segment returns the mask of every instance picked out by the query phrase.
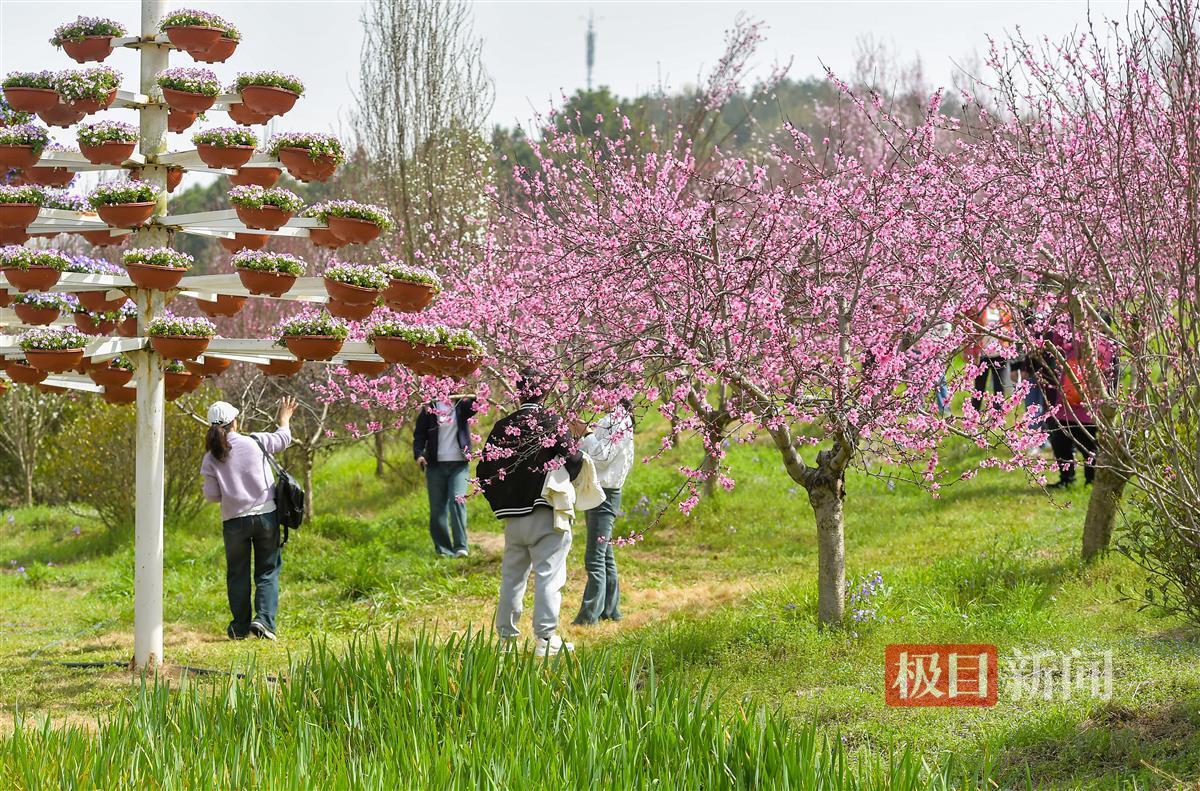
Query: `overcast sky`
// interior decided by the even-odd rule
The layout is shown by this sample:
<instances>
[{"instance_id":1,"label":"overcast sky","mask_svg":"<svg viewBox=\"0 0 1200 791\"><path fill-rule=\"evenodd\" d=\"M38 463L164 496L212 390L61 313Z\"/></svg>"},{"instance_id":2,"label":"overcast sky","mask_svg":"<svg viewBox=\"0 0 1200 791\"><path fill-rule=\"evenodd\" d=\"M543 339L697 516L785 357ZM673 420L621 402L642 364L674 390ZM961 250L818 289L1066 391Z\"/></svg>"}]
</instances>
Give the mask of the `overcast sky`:
<instances>
[{"instance_id":1,"label":"overcast sky","mask_svg":"<svg viewBox=\"0 0 1200 791\"><path fill-rule=\"evenodd\" d=\"M767 39L755 64L763 72L776 62L792 61L792 76L821 74L822 62L843 73L850 68L857 40L867 35L885 43L903 58L921 57L930 85L950 84L954 63L986 50L986 35L1020 27L1029 35L1063 36L1084 21L1088 5L1078 2L847 2L833 3L501 2L474 2L476 32L484 40L484 62L495 83L496 97L492 120L507 124L526 121L564 92L569 93L585 84L585 33L589 11L595 16L596 48L595 82L628 96L662 83L677 87L689 84L721 54L724 32L741 12L765 22ZM327 131L345 125L357 72L361 39L358 0L238 0L234 2L187 1L176 4L205 8L227 17L243 31L243 44L229 62L211 67L226 81L241 70L273 68L299 75L309 88L305 97L279 124L281 129ZM77 65L46 42L56 25L82 13L116 18L135 31L139 18L139 3L119 0L100 2L59 2L55 0L0 0L0 71L63 68ZM126 87L136 86L137 56L129 50L115 53L106 62L126 74ZM1125 2L1091 4L1096 13L1123 15ZM193 65L188 56L177 56L174 64ZM187 147L182 136L173 141L172 148ZM226 123L224 114L214 114L214 123Z\"/></svg>"}]
</instances>

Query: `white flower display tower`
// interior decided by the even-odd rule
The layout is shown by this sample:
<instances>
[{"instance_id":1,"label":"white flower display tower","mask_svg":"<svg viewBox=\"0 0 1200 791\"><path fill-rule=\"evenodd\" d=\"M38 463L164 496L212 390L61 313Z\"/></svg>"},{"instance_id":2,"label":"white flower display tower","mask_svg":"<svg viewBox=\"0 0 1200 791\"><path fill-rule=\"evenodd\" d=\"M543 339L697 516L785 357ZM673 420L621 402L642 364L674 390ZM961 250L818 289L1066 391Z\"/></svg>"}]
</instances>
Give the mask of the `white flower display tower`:
<instances>
[{"instance_id":1,"label":"white flower display tower","mask_svg":"<svg viewBox=\"0 0 1200 791\"><path fill-rule=\"evenodd\" d=\"M124 354L132 363L137 415L136 458L135 591L133 663L139 669L163 663L164 447L164 359L155 349L146 331L151 322L163 315L168 304L182 297L212 302L221 297L251 297L236 274L184 276L175 287L165 290L138 287L127 275L63 273L52 291L71 293L105 291L105 299L119 300L126 296L137 305L137 337L92 337L83 353L94 364ZM158 82L172 52L179 51L159 29L167 10L162 0L142 0L139 35L112 38L108 46L138 51L140 58L140 83L137 91L119 90L112 106L137 112L140 124L137 151L121 164L98 166L77 151L42 151L38 165L76 171L138 169L140 179L161 189L151 220L131 228L110 226L91 213L43 207L27 230L31 234L99 232L115 235L131 234L131 248L168 248L176 232L231 239L237 234L307 237L311 231L328 229L327 223L313 217L294 217L276 230L246 227L232 209L175 216L167 214L168 170L232 174L238 171L205 166L196 151L167 152L168 108ZM202 358L262 364L298 359L271 338L212 339ZM267 297L321 305L330 298L321 277L300 277L282 297ZM7 310L0 309L0 360L19 358L18 336L24 323ZM348 342L326 363L384 364L369 342ZM97 392L105 389L81 374L51 374L42 381L45 386ZM218 95L213 110L229 111L242 101L239 94ZM256 153L244 167L282 167L270 154ZM21 290L0 276L0 295L12 300Z\"/></svg>"}]
</instances>

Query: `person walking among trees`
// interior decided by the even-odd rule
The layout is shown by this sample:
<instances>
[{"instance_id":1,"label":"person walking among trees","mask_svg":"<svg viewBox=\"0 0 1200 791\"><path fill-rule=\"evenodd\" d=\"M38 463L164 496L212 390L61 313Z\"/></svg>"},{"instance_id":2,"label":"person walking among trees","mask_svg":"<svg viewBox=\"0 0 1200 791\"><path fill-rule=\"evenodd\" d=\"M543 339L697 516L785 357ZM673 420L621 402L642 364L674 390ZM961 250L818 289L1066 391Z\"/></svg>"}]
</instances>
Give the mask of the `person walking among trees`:
<instances>
[{"instance_id":1,"label":"person walking among trees","mask_svg":"<svg viewBox=\"0 0 1200 791\"><path fill-rule=\"evenodd\" d=\"M1093 398L1089 390L1088 373L1090 366L1080 358L1081 352L1077 339L1057 338L1058 354L1063 362L1059 368L1056 392L1058 409L1053 420L1050 441L1061 478L1049 488L1064 488L1073 485L1076 479L1076 451L1083 459L1085 484L1090 486L1094 482L1098 427L1092 414ZM1102 339L1094 346L1103 376L1110 377L1115 373L1115 363L1112 344Z\"/></svg>"},{"instance_id":2,"label":"person walking among trees","mask_svg":"<svg viewBox=\"0 0 1200 791\"><path fill-rule=\"evenodd\" d=\"M282 453L291 443L290 420L297 407L295 399L284 397L279 406L277 431L247 435L239 434L239 410L226 402L214 402L208 410L207 451L202 461L203 492L207 501L220 503L227 569L226 573L227 593L232 619L226 630L229 639L240 640L252 634L261 639L275 640L282 552L280 528L275 508L275 484L266 455Z\"/></svg>"},{"instance_id":3,"label":"person walking among trees","mask_svg":"<svg viewBox=\"0 0 1200 791\"><path fill-rule=\"evenodd\" d=\"M975 340L965 351L965 357L972 358L982 366L973 383L974 394L971 399L972 406L977 413L982 405L984 395L988 392L990 383L992 392L999 396L1006 396L1011 390L1011 369L1009 360L1005 354L1003 341L995 335L1006 334L1011 328L1011 321L1007 310L997 302L990 302L972 320ZM998 401L994 407L1002 408Z\"/></svg>"},{"instance_id":4,"label":"person walking among trees","mask_svg":"<svg viewBox=\"0 0 1200 791\"><path fill-rule=\"evenodd\" d=\"M593 460L597 481L606 496L605 502L586 512L587 542L584 559L587 580L580 609L574 621L578 625L594 625L600 620L620 621L618 577L612 540L613 527L621 504L622 488L634 462L634 420L631 401L623 399L615 410L601 418L594 426L581 432L580 450Z\"/></svg>"},{"instance_id":5,"label":"person walking among trees","mask_svg":"<svg viewBox=\"0 0 1200 791\"><path fill-rule=\"evenodd\" d=\"M430 510L429 528L435 551L440 557L468 557L467 516L465 501L468 479L468 457L471 450L470 419L477 413L474 395L466 395L453 400L436 400L426 405L419 414L414 427L413 446L414 457L425 476Z\"/></svg>"},{"instance_id":6,"label":"person walking among trees","mask_svg":"<svg viewBox=\"0 0 1200 791\"><path fill-rule=\"evenodd\" d=\"M563 465L572 482L579 476L584 464L583 454L577 449L562 418L545 408L542 402L551 387L549 377L534 368L523 369L516 387L520 402L519 408L496 423L489 436L476 472L484 495L496 516L503 520L505 541L496 622L497 633L507 649L520 635L518 624L522 612L524 595L531 569L535 577L533 621L536 655L549 656L574 647L557 635L561 604L561 591L566 579L566 562L572 540L571 530L557 528L554 509L543 495L548 472Z\"/></svg>"}]
</instances>

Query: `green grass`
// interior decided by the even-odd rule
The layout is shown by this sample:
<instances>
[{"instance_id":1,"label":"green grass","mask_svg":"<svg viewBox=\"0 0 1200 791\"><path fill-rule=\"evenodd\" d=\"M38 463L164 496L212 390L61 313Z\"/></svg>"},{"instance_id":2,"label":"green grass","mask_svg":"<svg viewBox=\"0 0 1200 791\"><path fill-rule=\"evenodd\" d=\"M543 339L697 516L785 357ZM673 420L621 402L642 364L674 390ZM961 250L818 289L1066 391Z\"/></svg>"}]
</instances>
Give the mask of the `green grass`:
<instances>
[{"instance_id":1,"label":"green grass","mask_svg":"<svg viewBox=\"0 0 1200 791\"><path fill-rule=\"evenodd\" d=\"M623 624L565 631L579 645L580 663L609 662L614 677L628 678L639 657L652 659L657 677L703 700L724 689L725 717L735 720L742 705L778 713L798 736L815 723L817 740L842 743L850 761L885 761L909 749L930 767L986 767L999 786L1086 788L1166 787L1200 778L1200 640L1194 628L1121 600L1121 588L1136 589L1145 582L1139 570L1116 555L1086 569L1076 561L1086 492L1081 486L1054 503L1017 474L988 470L939 498L857 473L847 478L847 562L852 579L880 571L886 584L873 603L879 618L833 632L815 628L815 534L806 498L787 478L770 446L734 444L729 450L738 484L684 517L668 501L679 485L678 464L697 460L699 448L677 449L651 465L637 466L625 491L620 532L646 529L646 541L618 550L626 619ZM479 497L469 501L473 555L467 562L434 560L426 531L424 495L412 477L376 479L369 455L353 449L323 462L316 480L319 517L294 536L284 565L279 644L223 641L226 614L219 523L215 511L167 530L166 652L169 663L210 668L253 666L274 673L308 657L314 638L331 657L347 655L354 640L396 630L403 637L489 629L498 577L499 528ZM151 708L127 672L65 669L62 662L127 660L132 620L131 538L60 510L24 509L0 515L0 570L12 559L38 575L0 571L0 701L8 715L82 724ZM883 704L882 651L891 642L989 642L1000 647L1001 701L992 709L890 709ZM1081 694L1047 700L1015 699L1005 669L1017 650L1114 652L1114 693L1108 701ZM564 602L564 622L574 614L582 588L581 541L576 540ZM965 467L979 458L966 446L949 449ZM638 439L644 450L656 444L652 422ZM629 750L629 739L616 735L609 748Z\"/></svg>"}]
</instances>

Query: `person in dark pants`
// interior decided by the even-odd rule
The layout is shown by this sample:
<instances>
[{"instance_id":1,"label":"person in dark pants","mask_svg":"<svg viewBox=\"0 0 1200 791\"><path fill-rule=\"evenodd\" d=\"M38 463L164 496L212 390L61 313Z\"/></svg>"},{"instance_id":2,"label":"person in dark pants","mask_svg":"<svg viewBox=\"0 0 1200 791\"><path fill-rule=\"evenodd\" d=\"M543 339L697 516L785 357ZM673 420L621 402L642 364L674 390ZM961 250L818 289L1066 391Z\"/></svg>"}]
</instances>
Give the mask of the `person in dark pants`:
<instances>
[{"instance_id":1,"label":"person in dark pants","mask_svg":"<svg viewBox=\"0 0 1200 791\"><path fill-rule=\"evenodd\" d=\"M1050 439L1057 465L1060 471L1060 480L1050 488L1064 488L1072 485L1076 479L1075 454L1079 454L1083 459L1085 485L1094 482L1098 427L1091 411L1095 398L1088 392L1089 364L1080 361L1080 349L1076 343L1069 341L1058 341L1061 357L1065 361L1060 370L1056 392L1058 409L1052 424ZM1106 343L1098 343L1095 353L1102 377L1111 378L1116 369L1112 347Z\"/></svg>"},{"instance_id":2,"label":"person in dark pants","mask_svg":"<svg viewBox=\"0 0 1200 791\"><path fill-rule=\"evenodd\" d=\"M416 420L413 443L415 460L425 473L430 510L430 533L437 555L445 557L468 557L467 519L465 501L469 474L467 457L471 449L469 421L476 411L474 397L467 396L455 401L435 401L425 406Z\"/></svg>"},{"instance_id":3,"label":"person in dark pants","mask_svg":"<svg viewBox=\"0 0 1200 791\"><path fill-rule=\"evenodd\" d=\"M230 639L240 640L252 634L262 639L275 640L282 552L280 530L275 507L275 482L265 455L283 452L291 444L290 419L296 408L295 400L286 397L279 406L277 431L246 436L238 433L238 409L225 402L215 402L208 411L209 430L206 439L206 451L201 467L205 499L220 503L227 565L227 594L232 619L226 630Z\"/></svg>"},{"instance_id":4,"label":"person in dark pants","mask_svg":"<svg viewBox=\"0 0 1200 791\"><path fill-rule=\"evenodd\" d=\"M592 625L601 620L620 620L619 603L619 588L612 536L613 528L620 508L622 488L634 462L632 404L627 401L587 430L580 442L580 450L592 459L596 470L597 481L606 495L606 501L586 512L588 533L584 562L587 580L580 609L574 621L578 625Z\"/></svg>"}]
</instances>

